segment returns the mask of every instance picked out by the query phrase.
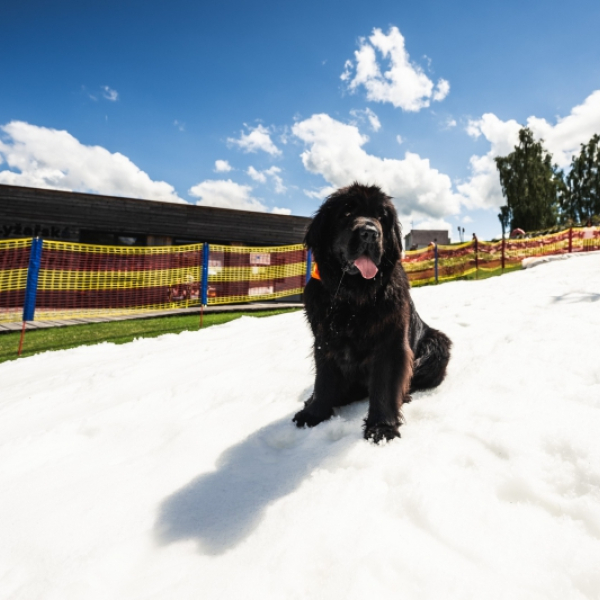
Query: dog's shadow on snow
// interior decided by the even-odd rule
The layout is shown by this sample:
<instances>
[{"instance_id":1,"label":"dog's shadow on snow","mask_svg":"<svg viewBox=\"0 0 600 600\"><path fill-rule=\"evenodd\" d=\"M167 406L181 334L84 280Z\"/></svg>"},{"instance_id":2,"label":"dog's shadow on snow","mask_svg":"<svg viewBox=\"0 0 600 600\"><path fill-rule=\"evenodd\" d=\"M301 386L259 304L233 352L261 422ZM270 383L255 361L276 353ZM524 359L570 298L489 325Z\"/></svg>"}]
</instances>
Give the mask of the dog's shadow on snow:
<instances>
[{"instance_id":1,"label":"dog's shadow on snow","mask_svg":"<svg viewBox=\"0 0 600 600\"><path fill-rule=\"evenodd\" d=\"M360 418L366 413L366 402L359 402L339 410L332 419L310 430L296 428L289 415L262 428L241 442L225 451L219 458L216 470L201 475L163 501L155 528L156 538L162 545L182 540L194 540L198 542L200 551L207 554L221 554L241 542L259 525L268 506L276 500L293 492L310 474L316 467L343 454L362 439Z\"/></svg>"}]
</instances>

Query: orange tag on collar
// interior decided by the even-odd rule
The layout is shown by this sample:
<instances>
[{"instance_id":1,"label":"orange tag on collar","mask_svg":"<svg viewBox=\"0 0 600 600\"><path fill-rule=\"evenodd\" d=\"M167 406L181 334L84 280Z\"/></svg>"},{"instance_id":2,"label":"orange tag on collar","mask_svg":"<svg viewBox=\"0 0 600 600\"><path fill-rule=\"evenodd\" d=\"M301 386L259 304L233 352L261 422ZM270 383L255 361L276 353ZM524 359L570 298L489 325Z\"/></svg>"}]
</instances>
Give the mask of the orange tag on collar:
<instances>
[{"instance_id":1,"label":"orange tag on collar","mask_svg":"<svg viewBox=\"0 0 600 600\"><path fill-rule=\"evenodd\" d=\"M311 269L311 277L315 279L320 280L321 279L317 263L313 261Z\"/></svg>"}]
</instances>

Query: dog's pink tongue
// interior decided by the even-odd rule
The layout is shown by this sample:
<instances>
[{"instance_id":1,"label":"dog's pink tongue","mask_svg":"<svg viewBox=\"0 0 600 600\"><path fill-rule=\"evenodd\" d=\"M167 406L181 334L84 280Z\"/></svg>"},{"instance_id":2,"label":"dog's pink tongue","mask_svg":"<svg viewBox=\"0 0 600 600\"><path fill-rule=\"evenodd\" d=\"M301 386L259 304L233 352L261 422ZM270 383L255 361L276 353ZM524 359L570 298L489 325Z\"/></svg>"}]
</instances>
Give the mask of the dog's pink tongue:
<instances>
[{"instance_id":1,"label":"dog's pink tongue","mask_svg":"<svg viewBox=\"0 0 600 600\"><path fill-rule=\"evenodd\" d=\"M372 279L378 273L378 269L371 259L365 256L361 256L355 260L354 264L359 270L362 276L367 279Z\"/></svg>"}]
</instances>

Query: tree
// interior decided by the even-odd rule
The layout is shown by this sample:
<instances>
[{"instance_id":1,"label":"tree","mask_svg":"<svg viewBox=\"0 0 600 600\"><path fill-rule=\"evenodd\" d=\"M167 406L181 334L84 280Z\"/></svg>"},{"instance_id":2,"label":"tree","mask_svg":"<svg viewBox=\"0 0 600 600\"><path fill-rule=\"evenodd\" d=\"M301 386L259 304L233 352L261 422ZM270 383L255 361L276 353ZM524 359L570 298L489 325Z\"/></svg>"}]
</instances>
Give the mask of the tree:
<instances>
[{"instance_id":1,"label":"tree","mask_svg":"<svg viewBox=\"0 0 600 600\"><path fill-rule=\"evenodd\" d=\"M587 144L581 144L581 150L579 155L572 158L571 169L566 179L566 192L561 202L561 211L565 218L575 222L585 222L594 215L600 215L600 135L595 134Z\"/></svg>"},{"instance_id":2,"label":"tree","mask_svg":"<svg viewBox=\"0 0 600 600\"><path fill-rule=\"evenodd\" d=\"M536 142L530 129L524 126L519 132L519 143L509 155L495 158L503 194L507 202L506 207L501 207L499 218L502 224L510 222L511 229L518 228L531 231L551 227L556 224L559 210L559 193L563 181L562 172L552 165L552 155L543 148L542 140Z\"/></svg>"},{"instance_id":3,"label":"tree","mask_svg":"<svg viewBox=\"0 0 600 600\"><path fill-rule=\"evenodd\" d=\"M502 228L502 235L504 239L505 233L509 226L511 222L511 217L509 208L505 205L500 207L500 212L498 215Z\"/></svg>"}]
</instances>

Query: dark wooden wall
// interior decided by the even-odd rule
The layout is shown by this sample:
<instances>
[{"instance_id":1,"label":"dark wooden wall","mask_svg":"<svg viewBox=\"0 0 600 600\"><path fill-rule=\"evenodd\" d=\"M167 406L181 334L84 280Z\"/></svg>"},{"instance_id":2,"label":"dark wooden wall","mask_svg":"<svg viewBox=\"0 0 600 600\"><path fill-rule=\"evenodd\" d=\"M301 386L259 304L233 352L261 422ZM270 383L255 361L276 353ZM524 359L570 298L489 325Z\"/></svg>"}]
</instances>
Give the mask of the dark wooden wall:
<instances>
[{"instance_id":1,"label":"dark wooden wall","mask_svg":"<svg viewBox=\"0 0 600 600\"><path fill-rule=\"evenodd\" d=\"M233 242L248 245L283 245L301 242L310 219L304 217L196 206L189 204L180 204L4 185L0 185L0 238L26 237L30 235L38 235L52 239L79 240L82 231L103 232L119 235L165 236L180 240L229 244Z\"/></svg>"}]
</instances>

